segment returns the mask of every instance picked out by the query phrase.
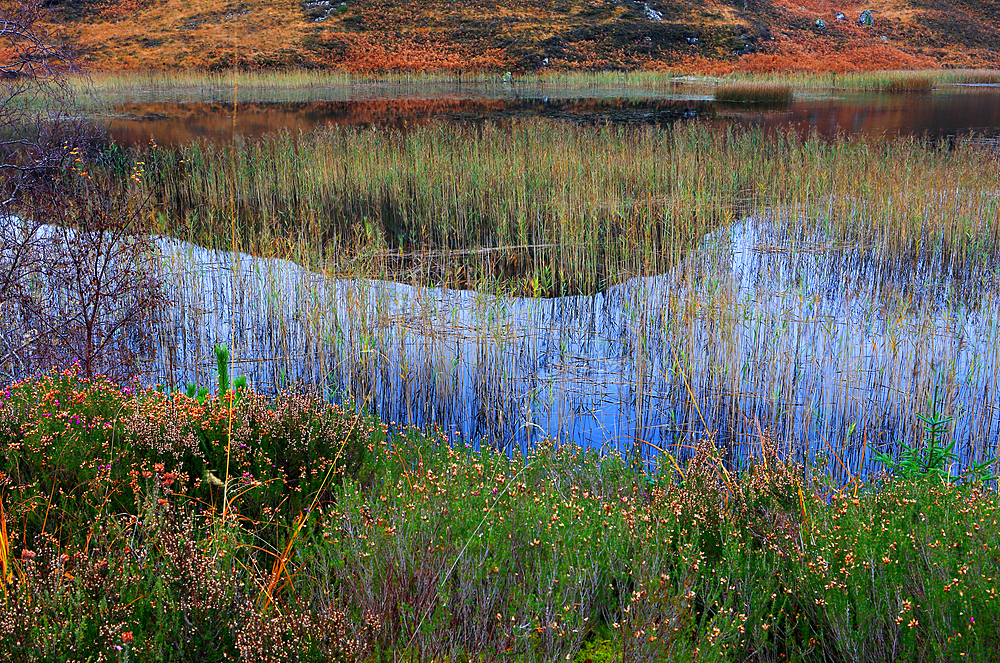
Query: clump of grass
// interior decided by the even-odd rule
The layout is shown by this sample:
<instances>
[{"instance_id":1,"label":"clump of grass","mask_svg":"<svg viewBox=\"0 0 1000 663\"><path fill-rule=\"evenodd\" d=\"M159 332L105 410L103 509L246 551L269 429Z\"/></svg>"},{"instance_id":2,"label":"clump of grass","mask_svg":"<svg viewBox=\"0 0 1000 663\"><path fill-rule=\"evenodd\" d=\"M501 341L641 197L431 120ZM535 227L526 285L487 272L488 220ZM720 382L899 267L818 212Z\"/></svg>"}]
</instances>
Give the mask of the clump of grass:
<instances>
[{"instance_id":1,"label":"clump of grass","mask_svg":"<svg viewBox=\"0 0 1000 663\"><path fill-rule=\"evenodd\" d=\"M715 90L714 97L716 101L729 103L752 104L785 104L791 102L793 98L793 91L791 85L775 82L729 82L719 84Z\"/></svg>"},{"instance_id":2,"label":"clump of grass","mask_svg":"<svg viewBox=\"0 0 1000 663\"><path fill-rule=\"evenodd\" d=\"M962 70L951 72L951 76L954 77L955 82L962 84L989 85L995 85L1000 84L1000 70L976 69L978 70Z\"/></svg>"},{"instance_id":3,"label":"clump of grass","mask_svg":"<svg viewBox=\"0 0 1000 663\"><path fill-rule=\"evenodd\" d=\"M932 76L916 74L900 74L887 80L881 89L887 92L926 92L934 89L935 82Z\"/></svg>"}]
</instances>

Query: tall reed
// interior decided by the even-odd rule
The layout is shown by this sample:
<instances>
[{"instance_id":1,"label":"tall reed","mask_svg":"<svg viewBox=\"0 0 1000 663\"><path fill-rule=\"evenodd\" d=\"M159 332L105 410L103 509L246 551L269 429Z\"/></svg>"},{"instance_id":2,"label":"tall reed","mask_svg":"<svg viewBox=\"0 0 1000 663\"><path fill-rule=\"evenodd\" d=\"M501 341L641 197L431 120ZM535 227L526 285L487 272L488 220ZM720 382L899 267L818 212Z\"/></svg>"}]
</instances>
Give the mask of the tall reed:
<instances>
[{"instance_id":1,"label":"tall reed","mask_svg":"<svg viewBox=\"0 0 1000 663\"><path fill-rule=\"evenodd\" d=\"M791 86L786 84L762 82L735 82L719 84L715 90L714 97L716 101L733 103L754 104L787 104L793 99L793 92Z\"/></svg>"},{"instance_id":2,"label":"tall reed","mask_svg":"<svg viewBox=\"0 0 1000 663\"><path fill-rule=\"evenodd\" d=\"M226 245L229 200L234 201L242 251L289 258L334 273L390 277L407 282L545 295L593 292L637 274L662 273L707 232L736 218L766 213L790 215L849 244L877 245L887 255L909 260L933 246L953 268L974 256L994 255L1000 245L995 197L1000 175L992 150L969 140L949 149L930 147L913 138L886 142L844 138L830 141L688 126L673 129L585 127L534 121L504 126L489 124L472 128L437 123L407 131L331 128L304 135L282 134L231 146L199 142L173 150L146 147L125 158L147 162L151 175L143 181L160 215L162 231L211 247Z\"/></svg>"}]
</instances>

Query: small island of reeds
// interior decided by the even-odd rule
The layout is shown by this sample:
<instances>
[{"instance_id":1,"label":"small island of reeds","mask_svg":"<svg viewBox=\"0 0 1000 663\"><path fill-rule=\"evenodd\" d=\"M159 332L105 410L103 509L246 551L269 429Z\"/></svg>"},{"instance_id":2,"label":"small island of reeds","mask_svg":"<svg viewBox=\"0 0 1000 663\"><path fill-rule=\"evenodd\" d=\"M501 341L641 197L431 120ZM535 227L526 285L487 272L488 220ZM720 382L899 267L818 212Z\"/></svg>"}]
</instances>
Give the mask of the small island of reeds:
<instances>
[{"instance_id":1,"label":"small island of reeds","mask_svg":"<svg viewBox=\"0 0 1000 663\"><path fill-rule=\"evenodd\" d=\"M775 82L746 82L729 82L721 83L715 88L714 97L715 101L744 104L783 104L791 102L793 98L793 90L791 85Z\"/></svg>"}]
</instances>

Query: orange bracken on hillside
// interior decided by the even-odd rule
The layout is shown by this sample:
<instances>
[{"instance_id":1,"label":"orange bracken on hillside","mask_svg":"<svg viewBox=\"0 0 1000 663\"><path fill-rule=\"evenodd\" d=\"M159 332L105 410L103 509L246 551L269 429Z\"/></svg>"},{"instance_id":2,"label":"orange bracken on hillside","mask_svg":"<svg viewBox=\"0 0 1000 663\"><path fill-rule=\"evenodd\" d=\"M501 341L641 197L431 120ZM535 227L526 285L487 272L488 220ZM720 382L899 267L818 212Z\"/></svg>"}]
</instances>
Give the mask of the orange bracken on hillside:
<instances>
[{"instance_id":1,"label":"orange bracken on hillside","mask_svg":"<svg viewBox=\"0 0 1000 663\"><path fill-rule=\"evenodd\" d=\"M400 70L419 71L541 71L549 69L681 69L709 72L791 70L836 72L875 69L1000 66L1000 0L505 0L489 3L473 0L246 0L225 4L201 0L87 0L54 7L53 20L63 35L77 45L83 65L92 70L303 67L359 72ZM858 25L863 10L872 11L873 25Z\"/></svg>"}]
</instances>

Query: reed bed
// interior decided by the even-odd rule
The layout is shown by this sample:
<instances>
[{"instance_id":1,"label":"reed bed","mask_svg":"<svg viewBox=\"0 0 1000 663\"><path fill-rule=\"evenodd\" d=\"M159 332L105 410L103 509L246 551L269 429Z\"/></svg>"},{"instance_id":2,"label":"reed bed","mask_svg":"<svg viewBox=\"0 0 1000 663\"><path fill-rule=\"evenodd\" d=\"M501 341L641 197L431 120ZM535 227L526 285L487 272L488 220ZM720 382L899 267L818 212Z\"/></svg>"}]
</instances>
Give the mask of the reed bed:
<instances>
[{"instance_id":1,"label":"reed bed","mask_svg":"<svg viewBox=\"0 0 1000 663\"><path fill-rule=\"evenodd\" d=\"M175 72L102 72L72 79L72 85L85 106L99 108L118 103L147 99L159 101L192 101L223 102L232 100L234 88L238 90L241 99L257 102L275 101L357 99L359 95L377 98L384 96L443 96L456 95L486 97L528 93L546 96L546 92L567 93L588 93L599 89L607 92L647 94L653 92L671 92L683 79L676 74L649 72L563 72L515 76L502 71L457 73L451 72L396 72L364 74L319 70L294 70L212 71Z\"/></svg>"},{"instance_id":2,"label":"reed bed","mask_svg":"<svg viewBox=\"0 0 1000 663\"><path fill-rule=\"evenodd\" d=\"M786 104L791 102L793 98L792 86L778 83L762 83L744 82L742 83L722 83L715 88L714 99L719 102L746 104Z\"/></svg>"},{"instance_id":3,"label":"reed bed","mask_svg":"<svg viewBox=\"0 0 1000 663\"><path fill-rule=\"evenodd\" d=\"M992 84L1000 81L1000 71L990 70L933 69L929 70L882 70L834 73L771 72L767 73L744 73L736 72L717 77L677 77L677 82L695 86L709 82L718 85L767 85L790 86L794 91L815 93L830 90L845 90L861 92L906 91L926 91L946 87L956 91L955 85L964 84Z\"/></svg>"},{"instance_id":4,"label":"reed bed","mask_svg":"<svg viewBox=\"0 0 1000 663\"><path fill-rule=\"evenodd\" d=\"M922 91L964 83L995 83L1000 77L1000 72L993 70L971 70L937 69L930 70L870 71L838 73L808 73L786 72L758 73L734 73L716 78L718 84L729 83L766 84L787 85L798 91L821 91L830 89L851 90L863 92L898 91ZM695 83L699 77L692 77L690 82Z\"/></svg>"},{"instance_id":5,"label":"reed bed","mask_svg":"<svg viewBox=\"0 0 1000 663\"><path fill-rule=\"evenodd\" d=\"M143 182L159 215L161 231L210 248L230 246L230 212L237 221L237 248L256 255L284 257L331 274L389 277L403 282L541 295L591 293L636 275L663 273L707 233L737 218L767 215L770 210L791 210L809 227L821 227L840 243L877 247L885 255L911 262L924 250L940 252L955 269L972 259L991 259L998 247L995 201L998 173L994 150L973 141L961 141L954 150L929 147L915 139L881 142L841 138L832 142L687 126L671 130L655 128L581 127L539 121L463 128L439 123L406 131L331 128L300 136L286 134L228 145L199 142L174 150L149 148L119 157L119 168L129 173L130 161L145 161L151 175Z\"/></svg>"},{"instance_id":6,"label":"reed bed","mask_svg":"<svg viewBox=\"0 0 1000 663\"><path fill-rule=\"evenodd\" d=\"M803 462L824 462L845 482L872 471L875 453L897 449L937 396L966 462L991 458L1000 434L994 380L1000 347L995 300L999 177L994 148L971 141L932 147L918 141L811 140L687 127L671 130L579 127L533 122L506 127L433 125L406 132L337 129L225 146L200 143L176 151L151 149L134 156L154 165L145 181L165 232L188 241L165 246L180 305L161 320L161 351L150 373L172 385L202 378L213 344L233 341L252 384L269 391L300 379L365 404L390 421L438 425L507 449L529 449L546 435L655 460L659 448L682 456L692 440L709 435L723 445L736 465L752 452L758 425L769 426L791 441Z\"/></svg>"},{"instance_id":7,"label":"reed bed","mask_svg":"<svg viewBox=\"0 0 1000 663\"><path fill-rule=\"evenodd\" d=\"M89 110L106 110L116 104L144 100L162 102L232 102L235 89L239 99L251 102L326 101L417 96L421 98L504 98L527 95L536 97L602 95L647 97L651 96L702 95L711 96L718 87L751 86L776 94L785 87L791 88L788 94L851 90L861 92L877 92L918 85L917 91L947 86L958 92L964 84L995 84L1000 78L996 70L945 70L852 72L840 74L774 73L732 73L717 77L677 72L557 72L514 76L504 72L440 73L405 73L364 74L295 69L216 72L108 72L72 79L80 103Z\"/></svg>"},{"instance_id":8,"label":"reed bed","mask_svg":"<svg viewBox=\"0 0 1000 663\"><path fill-rule=\"evenodd\" d=\"M968 84L995 85L1000 84L1000 71L995 70L977 69L971 70L955 70L949 73L948 79L953 79L956 83Z\"/></svg>"},{"instance_id":9,"label":"reed bed","mask_svg":"<svg viewBox=\"0 0 1000 663\"><path fill-rule=\"evenodd\" d=\"M887 92L928 92L934 89L934 81L930 76L924 75L901 75L887 81L881 89Z\"/></svg>"},{"instance_id":10,"label":"reed bed","mask_svg":"<svg viewBox=\"0 0 1000 663\"><path fill-rule=\"evenodd\" d=\"M98 89L113 92L123 92L135 89L168 89L174 87L186 87L227 88L236 83L245 88L296 88L319 86L389 83L401 84L448 83L490 83L498 85L526 84L581 88L610 85L620 85L654 88L678 79L680 75L671 73L632 71L577 72L573 71L533 74L508 75L504 72L405 72L357 73L312 69L273 70L243 70L218 72L202 71L179 71L99 72L89 75L85 80ZM82 84L86 81L79 77L75 83Z\"/></svg>"}]
</instances>

